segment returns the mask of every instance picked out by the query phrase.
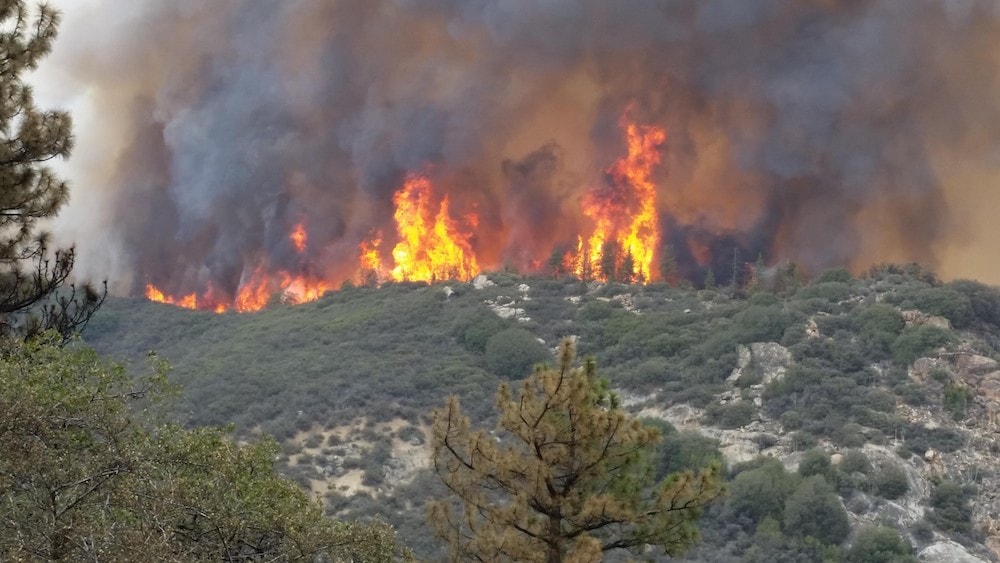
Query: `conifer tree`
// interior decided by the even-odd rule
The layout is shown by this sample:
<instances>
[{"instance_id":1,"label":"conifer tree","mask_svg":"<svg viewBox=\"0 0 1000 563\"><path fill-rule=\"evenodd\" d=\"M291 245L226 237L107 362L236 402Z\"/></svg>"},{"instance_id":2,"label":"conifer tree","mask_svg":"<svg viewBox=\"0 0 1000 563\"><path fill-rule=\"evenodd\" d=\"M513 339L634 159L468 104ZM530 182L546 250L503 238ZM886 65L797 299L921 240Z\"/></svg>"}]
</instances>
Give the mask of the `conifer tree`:
<instances>
[{"instance_id":1,"label":"conifer tree","mask_svg":"<svg viewBox=\"0 0 1000 563\"><path fill-rule=\"evenodd\" d=\"M605 281L611 283L618 281L618 267L620 251L619 245L614 240L609 240L604 243L602 247L601 259L599 265L601 278Z\"/></svg>"},{"instance_id":2,"label":"conifer tree","mask_svg":"<svg viewBox=\"0 0 1000 563\"><path fill-rule=\"evenodd\" d=\"M174 390L166 381L166 364L154 360L152 373L147 378L100 359L91 349L53 346L49 335L12 344L0 358L0 527L0 561L331 561L384 562L407 553L396 544L395 533L388 525L331 521L318 504L292 481L282 478L273 468L278 446L273 440L239 444L225 430L209 428L186 429L170 423L160 412Z\"/></svg>"},{"instance_id":3,"label":"conifer tree","mask_svg":"<svg viewBox=\"0 0 1000 563\"><path fill-rule=\"evenodd\" d=\"M673 246L669 244L666 244L662 247L660 259L660 273L664 282L671 286L677 286L679 279L679 273L677 259Z\"/></svg>"},{"instance_id":4,"label":"conifer tree","mask_svg":"<svg viewBox=\"0 0 1000 563\"><path fill-rule=\"evenodd\" d=\"M601 560L603 552L657 545L669 554L680 553L697 539L696 521L703 507L717 497L721 488L717 466L671 475L654 484L647 451L660 439L658 431L625 414L605 381L597 378L593 361L576 368L573 343L566 341L561 346L558 367L537 368L516 394L504 383L497 396L498 428L494 434L473 428L454 397L434 413L432 445L435 471L459 502L441 500L431 504L430 521L437 535L448 543L450 560L549 562Z\"/></svg>"},{"instance_id":5,"label":"conifer tree","mask_svg":"<svg viewBox=\"0 0 1000 563\"><path fill-rule=\"evenodd\" d=\"M716 282L713 269L709 268L706 274L704 282L704 288L710 290L714 290L716 287Z\"/></svg>"},{"instance_id":6,"label":"conifer tree","mask_svg":"<svg viewBox=\"0 0 1000 563\"><path fill-rule=\"evenodd\" d=\"M5 336L16 334L34 334L46 329L54 329L67 336L82 327L100 304L104 297L88 285L79 291L72 285L60 292L67 282L74 263L74 249L50 251L48 234L38 229L38 222L55 216L68 199L69 191L67 183L56 176L45 164L53 159L68 157L73 145L70 116L64 111L41 110L35 106L31 87L24 82L23 74L36 68L40 60L50 52L59 22L59 13L45 4L30 8L23 0L0 0L0 132L0 331Z\"/></svg>"}]
</instances>

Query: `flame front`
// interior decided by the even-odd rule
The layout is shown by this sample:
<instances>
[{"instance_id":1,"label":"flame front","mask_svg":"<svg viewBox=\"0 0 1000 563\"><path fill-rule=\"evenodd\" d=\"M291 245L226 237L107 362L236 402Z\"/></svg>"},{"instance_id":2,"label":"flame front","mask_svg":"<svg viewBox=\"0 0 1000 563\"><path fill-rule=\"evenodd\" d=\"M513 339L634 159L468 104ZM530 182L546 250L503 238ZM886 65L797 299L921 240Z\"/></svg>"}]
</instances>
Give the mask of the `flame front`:
<instances>
[{"instance_id":1,"label":"flame front","mask_svg":"<svg viewBox=\"0 0 1000 563\"><path fill-rule=\"evenodd\" d=\"M564 271L573 271L579 278L612 281L646 282L656 278L655 260L660 244L656 189L652 176L661 159L660 149L667 138L663 128L621 121L628 153L604 170L605 184L586 193L581 199L582 213L589 221L588 230L577 238L576 251L565 254ZM471 241L480 225L477 213L452 214L450 197L437 194L429 177L422 174L409 174L393 197L395 237L386 242L381 230L373 229L367 239L360 243L355 278L367 286L387 281L435 281L449 279L469 280L480 272L480 264ZM146 287L147 299L193 309L245 312L258 311L278 296L285 302L296 304L315 300L331 289L339 278L319 275L309 253L309 236L304 221L293 225L286 236L295 252L294 260L286 259L286 268L276 268L264 254L249 263L237 288L228 294L210 287L204 293L173 297L151 284Z\"/></svg>"},{"instance_id":2,"label":"flame front","mask_svg":"<svg viewBox=\"0 0 1000 563\"><path fill-rule=\"evenodd\" d=\"M379 250L382 236L377 232L373 238L361 244L362 277L371 272L379 278L385 277L397 281L432 281L453 278L467 280L479 273L479 266L470 244L471 230L479 221L475 214L466 215L463 225L451 218L447 196L442 197L438 205L434 205L432 185L428 178L418 175L409 175L393 199L395 210L394 215L399 241L392 249L392 268L386 268Z\"/></svg>"},{"instance_id":3,"label":"flame front","mask_svg":"<svg viewBox=\"0 0 1000 563\"><path fill-rule=\"evenodd\" d=\"M154 302L169 304L188 309L198 309L198 304L197 294L193 293L177 298L167 295L152 284L147 284L145 294L147 299Z\"/></svg>"},{"instance_id":4,"label":"flame front","mask_svg":"<svg viewBox=\"0 0 1000 563\"><path fill-rule=\"evenodd\" d=\"M281 270L272 273L263 259L242 281L231 300L221 296L211 285L200 295L193 293L180 297L171 296L151 283L146 285L145 295L148 300L190 309L210 310L216 313L224 313L231 310L242 313L258 311L264 308L278 294L284 301L297 304L313 301L321 297L332 288L331 284L323 278L309 274L309 263L304 256L308 239L304 225L300 223L295 226L289 237L301 259L299 273L295 274Z\"/></svg>"},{"instance_id":5,"label":"flame front","mask_svg":"<svg viewBox=\"0 0 1000 563\"><path fill-rule=\"evenodd\" d=\"M652 172L661 162L660 148L666 139L666 132L659 127L623 122L628 149L627 155L607 169L608 185L601 189L592 191L585 196L582 203L583 211L593 222L593 229L589 237L579 237L574 270L578 277L607 280L613 278L640 282L655 279L654 256L659 246L660 234L656 206L656 187L651 178ZM613 256L606 255L609 251L614 252Z\"/></svg>"}]
</instances>

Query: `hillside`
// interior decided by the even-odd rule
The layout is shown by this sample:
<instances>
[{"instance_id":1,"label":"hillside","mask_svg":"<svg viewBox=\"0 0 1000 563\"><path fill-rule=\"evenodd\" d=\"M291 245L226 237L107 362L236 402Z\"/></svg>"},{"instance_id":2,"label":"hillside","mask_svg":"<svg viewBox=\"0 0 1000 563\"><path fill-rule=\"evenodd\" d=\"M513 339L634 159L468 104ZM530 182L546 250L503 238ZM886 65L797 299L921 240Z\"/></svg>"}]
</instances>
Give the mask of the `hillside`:
<instances>
[{"instance_id":1,"label":"hillside","mask_svg":"<svg viewBox=\"0 0 1000 563\"><path fill-rule=\"evenodd\" d=\"M434 552L422 526L422 500L435 493L434 482L422 469L426 414L449 394L457 394L474 417L488 419L497 382L524 374L564 337L576 337L581 356L595 356L600 370L635 413L660 421L668 435L656 465L661 474L722 455L728 468L732 494L703 519L703 544L688 556L701 561L804 561L847 557L860 529L869 524L887 525L911 542L925 561L1000 557L995 531L1000 518L999 446L994 437L1000 404L1000 291L974 282L941 283L918 268L886 266L855 279L843 271L830 271L808 284L777 270L751 288L739 291L604 284L492 274L469 283L389 284L380 288L348 287L303 306L273 305L258 313L239 315L189 311L143 301L110 299L88 328L84 339L102 352L142 368L143 356L152 349L175 365L173 379L184 386L176 415L191 424L233 424L242 436L265 431L286 442L282 470L327 500L328 513L342 515L378 514L399 526L402 538L425 556ZM798 493L750 486L755 481L802 483L817 475L836 494L854 529L850 538L811 539L790 520ZM756 494L780 500L771 512L757 510ZM782 464L762 463L757 455L776 457Z\"/></svg>"}]
</instances>

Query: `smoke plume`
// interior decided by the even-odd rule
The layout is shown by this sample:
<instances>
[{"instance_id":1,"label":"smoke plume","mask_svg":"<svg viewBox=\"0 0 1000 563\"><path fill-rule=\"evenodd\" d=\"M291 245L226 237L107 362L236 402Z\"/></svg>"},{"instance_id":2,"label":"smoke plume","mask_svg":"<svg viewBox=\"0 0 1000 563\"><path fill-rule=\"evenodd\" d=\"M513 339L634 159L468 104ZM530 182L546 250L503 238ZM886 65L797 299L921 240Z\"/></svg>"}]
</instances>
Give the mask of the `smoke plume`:
<instances>
[{"instance_id":1,"label":"smoke plume","mask_svg":"<svg viewBox=\"0 0 1000 563\"><path fill-rule=\"evenodd\" d=\"M542 270L555 248L572 248L587 223L580 199L604 182L609 165L626 152L620 118L664 128L667 134L655 179L663 241L672 245L684 273L698 282L708 267L727 273L736 254L742 260L795 261L811 272L838 265L858 270L882 261L921 261L948 277L972 276L1000 283L991 246L1000 222L993 220L1000 169L1000 10L994 0L464 0L341 0L281 2L266 0L106 0L67 10L56 52L45 62L59 69L58 83L76 94L78 154L70 169L75 200L60 220L58 232L78 242L83 270L110 276L122 293L139 292L146 282L179 294L211 287L230 296L261 262L282 270L306 269L334 284L357 276L359 245L377 230L393 238L393 195L410 172L427 175L457 215L479 215L471 241L481 266ZM309 232L305 254L297 253L287 235L301 222Z\"/></svg>"}]
</instances>

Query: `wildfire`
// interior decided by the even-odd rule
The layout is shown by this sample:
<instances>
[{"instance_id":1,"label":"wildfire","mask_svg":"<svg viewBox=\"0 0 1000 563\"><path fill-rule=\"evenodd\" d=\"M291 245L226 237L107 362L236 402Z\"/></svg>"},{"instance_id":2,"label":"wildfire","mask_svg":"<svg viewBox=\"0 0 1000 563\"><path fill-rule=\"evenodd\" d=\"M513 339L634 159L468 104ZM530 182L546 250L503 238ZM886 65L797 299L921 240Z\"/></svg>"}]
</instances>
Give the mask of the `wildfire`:
<instances>
[{"instance_id":1,"label":"wildfire","mask_svg":"<svg viewBox=\"0 0 1000 563\"><path fill-rule=\"evenodd\" d=\"M657 212L657 197L652 175L661 162L661 148L666 139L666 131L654 125L639 125L623 118L621 122L628 153L605 169L605 184L588 192L581 200L583 214L589 219L588 230L577 237L575 250L552 257L551 266L561 255L564 261L553 266L563 272L571 272L583 279L647 282L658 277L655 263L661 235ZM381 230L373 229L367 239L360 242L357 279L366 285L387 281L432 281L450 279L469 280L480 272L480 265L472 243L479 221L477 213L453 214L448 196L436 194L431 179L421 174L409 174L393 197L395 236L384 237ZM286 236L296 254L292 267L276 268L266 255L250 263L235 290L220 291L209 286L204 292L175 297L150 284L146 286L146 296L149 300L192 309L245 312L260 310L276 297L290 303L302 303L318 299L341 280L320 276L306 251L310 243L304 220L291 227Z\"/></svg>"},{"instance_id":2,"label":"wildfire","mask_svg":"<svg viewBox=\"0 0 1000 563\"><path fill-rule=\"evenodd\" d=\"M660 235L656 209L656 188L651 178L652 170L661 163L660 147L666 139L666 132L659 127L623 122L628 149L627 155L607 169L608 186L588 193L582 203L584 214L593 220L593 230L588 237L579 237L574 270L579 277L607 280L613 278L631 281L648 281L654 278L654 254L659 245Z\"/></svg>"},{"instance_id":3,"label":"wildfire","mask_svg":"<svg viewBox=\"0 0 1000 563\"><path fill-rule=\"evenodd\" d=\"M152 284L147 284L145 294L147 299L151 301L173 305L184 308L190 309L194 309L198 308L197 294L193 293L179 298L175 298L166 294Z\"/></svg>"},{"instance_id":4,"label":"wildfire","mask_svg":"<svg viewBox=\"0 0 1000 563\"><path fill-rule=\"evenodd\" d=\"M411 175L406 178L403 186L394 196L395 211L394 216L400 241L392 248L392 269L385 267L380 251L381 236L378 232L369 240L361 243L361 263L363 272L374 272L377 276L399 281L430 281L453 278L470 280L480 270L470 244L471 230L477 224L478 218L473 214L466 216L462 225L452 219L449 210L449 200L445 195L435 207L431 182L425 176Z\"/></svg>"},{"instance_id":5,"label":"wildfire","mask_svg":"<svg viewBox=\"0 0 1000 563\"><path fill-rule=\"evenodd\" d=\"M210 310L216 313L224 313L231 310L242 313L262 310L275 295L280 295L284 301L296 304L317 300L333 287L326 280L303 273L293 274L286 271L270 272L263 261L242 281L232 299L221 298L211 285L203 294L192 293L178 298L170 295L152 284L146 284L145 297L151 301L168 304L190 309ZM305 251L308 238L304 225L298 223L289 236L298 254L302 255ZM308 264L304 259L301 268L303 272L308 271Z\"/></svg>"}]
</instances>

